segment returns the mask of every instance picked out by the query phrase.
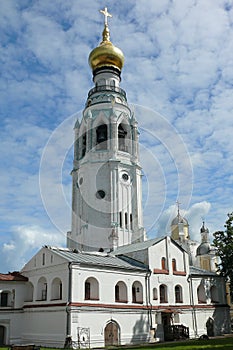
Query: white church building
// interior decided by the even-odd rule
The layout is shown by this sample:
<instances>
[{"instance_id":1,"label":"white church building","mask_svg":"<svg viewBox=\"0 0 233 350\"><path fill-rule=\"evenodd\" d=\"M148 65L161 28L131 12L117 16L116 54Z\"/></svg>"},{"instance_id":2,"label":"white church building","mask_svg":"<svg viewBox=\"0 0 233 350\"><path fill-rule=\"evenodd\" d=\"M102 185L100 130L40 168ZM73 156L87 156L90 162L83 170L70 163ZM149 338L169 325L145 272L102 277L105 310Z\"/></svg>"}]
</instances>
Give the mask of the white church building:
<instances>
[{"instance_id":1,"label":"white church building","mask_svg":"<svg viewBox=\"0 0 233 350\"><path fill-rule=\"evenodd\" d=\"M72 221L71 230L67 235L67 248L44 246L20 271L0 275L0 344L31 344L55 347L71 346L77 348L102 347L112 345L134 344L184 338L194 338L206 334L212 336L229 333L229 307L226 301L225 279L215 272L216 257L209 241L209 234L203 223L201 230L201 244L190 240L188 221L178 212L171 224L171 235L148 240L143 225L141 171L139 160L139 150L137 121L127 102L126 93L120 86L121 75L124 59L122 51L111 43L107 20L108 14L106 8L104 12L105 20L102 42L90 53L89 61L93 74L94 87L89 91L82 119L75 124L74 156L72 175Z\"/></svg>"}]
</instances>

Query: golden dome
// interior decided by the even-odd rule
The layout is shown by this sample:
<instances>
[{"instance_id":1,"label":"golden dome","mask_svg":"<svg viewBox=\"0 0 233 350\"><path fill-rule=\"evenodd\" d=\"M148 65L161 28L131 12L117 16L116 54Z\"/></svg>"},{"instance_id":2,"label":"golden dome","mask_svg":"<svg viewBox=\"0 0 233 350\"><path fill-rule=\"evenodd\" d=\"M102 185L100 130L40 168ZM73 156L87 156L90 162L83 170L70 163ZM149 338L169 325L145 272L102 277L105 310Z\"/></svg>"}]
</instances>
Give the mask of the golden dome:
<instances>
[{"instance_id":1,"label":"golden dome","mask_svg":"<svg viewBox=\"0 0 233 350\"><path fill-rule=\"evenodd\" d=\"M121 50L112 44L110 40L110 35L108 25L105 21L105 26L102 34L103 38L102 42L99 45L99 46L92 50L89 56L89 64L91 67L93 71L98 68L105 66L113 67L121 71L122 68L124 63L124 56Z\"/></svg>"}]
</instances>

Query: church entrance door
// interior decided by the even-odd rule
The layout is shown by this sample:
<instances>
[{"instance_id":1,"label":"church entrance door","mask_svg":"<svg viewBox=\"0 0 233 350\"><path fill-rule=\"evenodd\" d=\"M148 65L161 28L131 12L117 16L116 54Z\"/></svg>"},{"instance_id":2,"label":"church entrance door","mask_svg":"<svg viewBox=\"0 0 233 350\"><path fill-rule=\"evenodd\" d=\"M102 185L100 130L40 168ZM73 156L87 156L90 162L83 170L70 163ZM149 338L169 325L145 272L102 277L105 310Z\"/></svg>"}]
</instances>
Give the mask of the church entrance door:
<instances>
[{"instance_id":1,"label":"church entrance door","mask_svg":"<svg viewBox=\"0 0 233 350\"><path fill-rule=\"evenodd\" d=\"M112 321L106 325L104 333L105 339L105 346L115 345L119 345L119 327L117 323Z\"/></svg>"},{"instance_id":2,"label":"church entrance door","mask_svg":"<svg viewBox=\"0 0 233 350\"><path fill-rule=\"evenodd\" d=\"M169 312L162 312L161 315L163 327L164 333L164 340L166 341L173 340L173 337L171 333L171 315L173 315Z\"/></svg>"},{"instance_id":3,"label":"church entrance door","mask_svg":"<svg viewBox=\"0 0 233 350\"><path fill-rule=\"evenodd\" d=\"M5 345L5 327L0 325L0 346Z\"/></svg>"}]
</instances>

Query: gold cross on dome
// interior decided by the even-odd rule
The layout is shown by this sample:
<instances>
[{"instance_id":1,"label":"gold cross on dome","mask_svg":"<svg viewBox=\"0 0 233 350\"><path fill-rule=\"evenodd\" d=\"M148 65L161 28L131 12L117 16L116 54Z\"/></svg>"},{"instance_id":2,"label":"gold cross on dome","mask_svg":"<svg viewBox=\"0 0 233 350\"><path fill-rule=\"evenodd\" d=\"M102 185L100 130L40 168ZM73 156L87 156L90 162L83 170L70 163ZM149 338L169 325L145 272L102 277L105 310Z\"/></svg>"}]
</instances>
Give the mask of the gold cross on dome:
<instances>
[{"instance_id":1,"label":"gold cross on dome","mask_svg":"<svg viewBox=\"0 0 233 350\"><path fill-rule=\"evenodd\" d=\"M112 16L109 12L108 14L107 7L105 7L104 10L100 10L100 14L101 12L104 16L105 20L105 22L104 22L107 27L108 24L108 17L112 17Z\"/></svg>"},{"instance_id":2,"label":"gold cross on dome","mask_svg":"<svg viewBox=\"0 0 233 350\"><path fill-rule=\"evenodd\" d=\"M180 204L181 204L178 200L176 201L178 212L178 217L180 214Z\"/></svg>"}]
</instances>

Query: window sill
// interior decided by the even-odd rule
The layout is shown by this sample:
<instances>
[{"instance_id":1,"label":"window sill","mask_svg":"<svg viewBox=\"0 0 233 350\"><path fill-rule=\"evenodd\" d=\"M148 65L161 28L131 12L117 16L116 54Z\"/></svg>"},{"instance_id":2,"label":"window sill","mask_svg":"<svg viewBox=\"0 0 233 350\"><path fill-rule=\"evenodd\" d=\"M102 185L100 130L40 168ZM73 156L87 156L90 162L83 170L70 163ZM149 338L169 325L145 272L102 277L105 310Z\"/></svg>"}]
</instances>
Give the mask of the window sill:
<instances>
[{"instance_id":1,"label":"window sill","mask_svg":"<svg viewBox=\"0 0 233 350\"><path fill-rule=\"evenodd\" d=\"M175 275L186 276L186 272L184 271L173 271L173 275Z\"/></svg>"},{"instance_id":2,"label":"window sill","mask_svg":"<svg viewBox=\"0 0 233 350\"><path fill-rule=\"evenodd\" d=\"M169 270L165 269L154 269L153 272L155 274L164 274L168 275L169 274Z\"/></svg>"}]
</instances>

